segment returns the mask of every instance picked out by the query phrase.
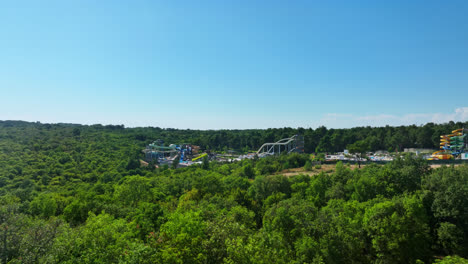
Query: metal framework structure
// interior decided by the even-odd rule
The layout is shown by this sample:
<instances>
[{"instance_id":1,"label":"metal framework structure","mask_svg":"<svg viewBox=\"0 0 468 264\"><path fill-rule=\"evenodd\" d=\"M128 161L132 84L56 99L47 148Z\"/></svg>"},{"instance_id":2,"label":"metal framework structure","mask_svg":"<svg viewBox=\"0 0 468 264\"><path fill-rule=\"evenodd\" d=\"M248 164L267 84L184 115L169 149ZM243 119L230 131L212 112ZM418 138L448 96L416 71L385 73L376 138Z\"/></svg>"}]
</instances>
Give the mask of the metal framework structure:
<instances>
[{"instance_id":1,"label":"metal framework structure","mask_svg":"<svg viewBox=\"0 0 468 264\"><path fill-rule=\"evenodd\" d=\"M289 138L282 139L274 143L266 143L261 146L257 152L257 155L269 155L280 154L285 152L290 153L294 152L303 153L304 151L304 139L302 135L295 135Z\"/></svg>"},{"instance_id":2,"label":"metal framework structure","mask_svg":"<svg viewBox=\"0 0 468 264\"><path fill-rule=\"evenodd\" d=\"M145 153L145 157L147 161L151 161L155 159L160 159L169 158L171 159L176 157L178 153L178 150L174 147L167 147L159 145L155 142L156 143L150 144L142 151Z\"/></svg>"}]
</instances>

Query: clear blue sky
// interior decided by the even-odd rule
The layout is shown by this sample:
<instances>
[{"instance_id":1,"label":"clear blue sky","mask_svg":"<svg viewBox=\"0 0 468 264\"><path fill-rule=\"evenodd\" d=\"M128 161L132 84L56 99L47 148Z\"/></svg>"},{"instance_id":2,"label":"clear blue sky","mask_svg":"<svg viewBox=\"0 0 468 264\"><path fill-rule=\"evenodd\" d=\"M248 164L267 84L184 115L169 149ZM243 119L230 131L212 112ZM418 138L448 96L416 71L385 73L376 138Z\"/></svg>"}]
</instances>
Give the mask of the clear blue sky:
<instances>
[{"instance_id":1,"label":"clear blue sky","mask_svg":"<svg viewBox=\"0 0 468 264\"><path fill-rule=\"evenodd\" d=\"M45 1L18 1L0 2L0 120L19 120L92 124L97 123L201 129L222 128L315 127L320 126L339 127L394 125L468 119L468 0L442 1L274 1L119 1L115 0Z\"/></svg>"}]
</instances>

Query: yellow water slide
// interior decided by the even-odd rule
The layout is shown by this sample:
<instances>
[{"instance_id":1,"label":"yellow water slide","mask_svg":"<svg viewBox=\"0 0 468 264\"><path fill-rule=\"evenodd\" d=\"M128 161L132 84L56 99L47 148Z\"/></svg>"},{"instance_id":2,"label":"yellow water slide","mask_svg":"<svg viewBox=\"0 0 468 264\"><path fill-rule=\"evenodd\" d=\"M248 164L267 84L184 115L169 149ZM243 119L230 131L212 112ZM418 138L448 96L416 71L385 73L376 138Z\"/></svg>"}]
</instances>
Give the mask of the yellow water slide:
<instances>
[{"instance_id":1,"label":"yellow water slide","mask_svg":"<svg viewBox=\"0 0 468 264\"><path fill-rule=\"evenodd\" d=\"M208 153L205 153L201 154L201 155L197 157L192 159L192 161L195 161L208 155L206 154Z\"/></svg>"},{"instance_id":2,"label":"yellow water slide","mask_svg":"<svg viewBox=\"0 0 468 264\"><path fill-rule=\"evenodd\" d=\"M456 129L451 132L451 134L445 135L441 135L440 138L440 149L445 149L434 152L431 156L430 160L442 160L453 159L454 157L451 153L447 153L446 149L451 146L451 138L454 137L458 136L462 136L464 129Z\"/></svg>"},{"instance_id":3,"label":"yellow water slide","mask_svg":"<svg viewBox=\"0 0 468 264\"><path fill-rule=\"evenodd\" d=\"M449 135L442 135L440 141L440 147L441 149L445 147L450 145L450 140L451 136Z\"/></svg>"},{"instance_id":4,"label":"yellow water slide","mask_svg":"<svg viewBox=\"0 0 468 264\"><path fill-rule=\"evenodd\" d=\"M437 151L432 154L430 160L446 160L453 159L453 155L451 154L444 153L443 149L442 151ZM445 154L440 154L443 153Z\"/></svg>"}]
</instances>

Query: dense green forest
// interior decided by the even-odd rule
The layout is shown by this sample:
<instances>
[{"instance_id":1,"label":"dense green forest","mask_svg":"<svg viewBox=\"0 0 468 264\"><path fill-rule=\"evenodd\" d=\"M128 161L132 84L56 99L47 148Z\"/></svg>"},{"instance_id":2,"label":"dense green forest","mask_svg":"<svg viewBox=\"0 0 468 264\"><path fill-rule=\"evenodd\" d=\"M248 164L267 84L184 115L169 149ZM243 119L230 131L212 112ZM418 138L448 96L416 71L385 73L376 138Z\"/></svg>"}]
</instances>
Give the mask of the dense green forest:
<instances>
[{"instance_id":1,"label":"dense green forest","mask_svg":"<svg viewBox=\"0 0 468 264\"><path fill-rule=\"evenodd\" d=\"M308 154L294 154L228 163L211 162L180 169L140 167L141 149L150 142L159 138L168 143L192 143L211 150L254 150L263 143L300 133L305 136L306 152L340 151L357 140L367 142L371 149L401 149L405 147L433 147L438 145L439 135L461 127L467 127L468 123L428 124L421 126L339 129L291 129L197 131L153 128L125 128L121 126L46 124L0 120L0 263L468 263L468 221L468 165L430 169L426 161L406 156L385 165L368 165L360 169L352 169L346 164L338 163L334 172L322 172L314 176L299 175L290 177L280 176L284 169L304 167L308 170L314 170Z\"/></svg>"},{"instance_id":2,"label":"dense green forest","mask_svg":"<svg viewBox=\"0 0 468 264\"><path fill-rule=\"evenodd\" d=\"M453 130L460 128L468 128L468 122L451 122L444 124L428 123L422 126L374 127L359 127L348 129L328 129L322 126L316 129L288 128L237 130L194 130L166 129L149 127L141 128L126 128L122 125L95 125L87 126L71 124L46 124L15 121L0 121L0 140L12 139L12 133L18 133L19 140L22 145L30 145L29 149L36 150L62 143L61 137L65 137L70 141L77 139L86 140L92 137L92 140L109 139L104 137L110 137L117 140L119 144L130 144L136 148L137 152L147 144L157 139L162 139L168 144L173 143L177 144L188 143L201 146L203 150L213 150L220 151L230 149L241 151L257 150L265 142L275 142L280 139L290 137L295 134L301 134L305 137L305 153L326 152L337 152L342 151L350 144L361 141L367 145L370 151L380 150L401 151L405 148L439 148L440 135L449 134ZM45 136L49 139L45 142L35 142L35 139L40 139ZM116 144L112 142L106 147L111 147ZM126 148L133 151L135 148ZM53 142L59 138L59 142Z\"/></svg>"}]
</instances>

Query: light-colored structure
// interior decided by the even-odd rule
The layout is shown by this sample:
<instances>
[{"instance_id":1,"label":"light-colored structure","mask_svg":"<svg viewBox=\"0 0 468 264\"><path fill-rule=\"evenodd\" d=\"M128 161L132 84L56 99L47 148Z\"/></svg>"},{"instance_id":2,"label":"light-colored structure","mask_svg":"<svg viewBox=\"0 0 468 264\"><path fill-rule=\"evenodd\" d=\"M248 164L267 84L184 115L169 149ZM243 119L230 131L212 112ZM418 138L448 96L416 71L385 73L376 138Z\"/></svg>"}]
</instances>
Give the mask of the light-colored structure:
<instances>
[{"instance_id":1,"label":"light-colored structure","mask_svg":"<svg viewBox=\"0 0 468 264\"><path fill-rule=\"evenodd\" d=\"M261 156L268 155L280 154L285 152L289 153L294 152L303 153L304 151L304 139L302 135L295 135L290 138L288 138L282 139L274 143L266 143L261 146L257 152L257 155Z\"/></svg>"}]
</instances>

